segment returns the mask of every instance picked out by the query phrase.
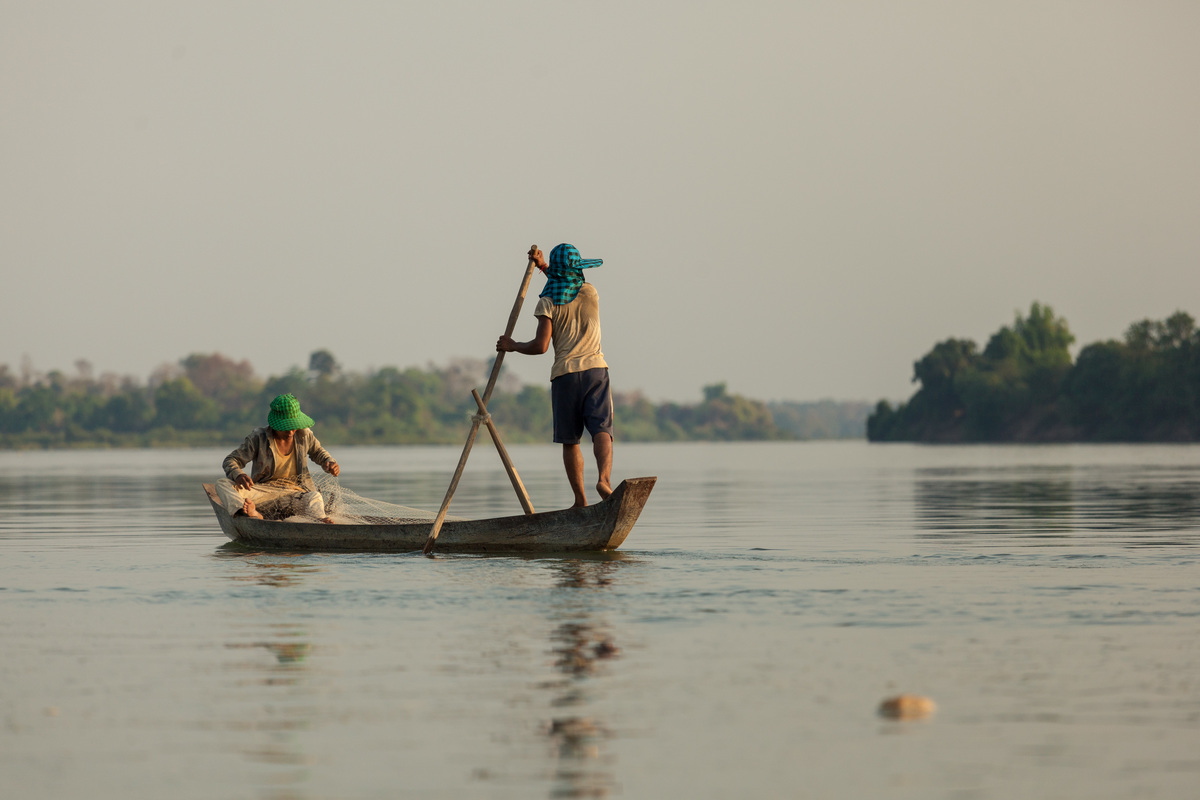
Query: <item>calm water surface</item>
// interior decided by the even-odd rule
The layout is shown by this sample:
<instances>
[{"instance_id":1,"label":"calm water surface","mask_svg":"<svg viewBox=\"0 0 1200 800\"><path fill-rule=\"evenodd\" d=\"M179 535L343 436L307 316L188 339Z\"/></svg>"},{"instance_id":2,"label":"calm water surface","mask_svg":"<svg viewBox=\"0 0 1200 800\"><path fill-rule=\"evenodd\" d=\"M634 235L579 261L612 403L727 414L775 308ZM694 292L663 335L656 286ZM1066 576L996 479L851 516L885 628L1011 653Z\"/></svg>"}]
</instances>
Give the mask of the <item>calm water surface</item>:
<instances>
[{"instance_id":1,"label":"calm water surface","mask_svg":"<svg viewBox=\"0 0 1200 800\"><path fill-rule=\"evenodd\" d=\"M666 797L1175 798L1196 796L1200 777L1200 447L875 447L856 443L617 445L615 474L660 476L642 519L618 554L583 558L249 553L226 544L198 484L218 477L224 450L0 453L0 798L395 798ZM344 485L366 496L437 509L460 448L337 448ZM478 446L450 512L467 517L520 513L496 455ZM536 506L549 509L570 503L557 449L548 446L511 449ZM904 690L935 698L939 713L921 722L887 722L874 713L880 700Z\"/></svg>"}]
</instances>

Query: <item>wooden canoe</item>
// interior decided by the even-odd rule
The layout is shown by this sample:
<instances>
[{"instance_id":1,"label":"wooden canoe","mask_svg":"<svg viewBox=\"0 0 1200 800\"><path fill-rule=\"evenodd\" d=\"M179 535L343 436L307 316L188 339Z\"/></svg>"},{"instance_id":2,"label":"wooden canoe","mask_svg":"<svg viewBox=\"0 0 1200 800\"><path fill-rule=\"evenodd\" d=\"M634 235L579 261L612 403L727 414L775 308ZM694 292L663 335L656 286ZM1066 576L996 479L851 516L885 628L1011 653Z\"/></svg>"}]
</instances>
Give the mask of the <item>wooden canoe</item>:
<instances>
[{"instance_id":1,"label":"wooden canoe","mask_svg":"<svg viewBox=\"0 0 1200 800\"><path fill-rule=\"evenodd\" d=\"M621 546L637 520L656 482L656 476L623 480L608 499L588 507L480 520L446 520L436 541L436 551L485 553L500 552L554 552L611 550ZM221 504L212 484L203 484L223 532L233 541L253 548L307 551L376 552L404 552L421 550L429 535L432 521L394 524L326 524L318 522L273 521L229 514Z\"/></svg>"}]
</instances>

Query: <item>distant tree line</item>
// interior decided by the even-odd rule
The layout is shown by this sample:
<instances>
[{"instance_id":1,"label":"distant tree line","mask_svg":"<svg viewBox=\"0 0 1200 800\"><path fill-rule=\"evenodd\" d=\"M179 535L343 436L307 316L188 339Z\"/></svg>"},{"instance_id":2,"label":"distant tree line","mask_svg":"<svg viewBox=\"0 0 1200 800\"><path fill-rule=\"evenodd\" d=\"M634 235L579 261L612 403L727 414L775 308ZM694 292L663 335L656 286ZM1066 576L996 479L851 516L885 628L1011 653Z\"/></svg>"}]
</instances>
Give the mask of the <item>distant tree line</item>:
<instances>
[{"instance_id":1,"label":"distant tree line","mask_svg":"<svg viewBox=\"0 0 1200 800\"><path fill-rule=\"evenodd\" d=\"M846 439L864 439L866 431L866 421L872 410L871 404L864 402L849 402L826 399L814 402L778 401L767 403L777 426L798 440Z\"/></svg>"},{"instance_id":2,"label":"distant tree line","mask_svg":"<svg viewBox=\"0 0 1200 800\"><path fill-rule=\"evenodd\" d=\"M326 444L428 444L461 442L475 408L469 390L485 386L491 363L460 358L443 367L407 368L384 367L360 373L343 370L329 350L312 352L306 370L298 367L262 380L247 361L236 361L219 354L195 354L155 370L146 382L106 373L97 377L88 361L77 361L72 375L57 370L39 374L27 361L18 372L0 364L0 448L114 446L118 447L232 445L265 421L270 399L289 392L300 398L304 410L317 421L316 433ZM818 438L836 425L816 424L817 436L806 436L795 423L780 424L765 403L728 392L724 383L703 388L703 400L697 404L653 403L637 392L614 395L618 437L624 441L739 440ZM507 442L547 442L551 440L551 405L547 385L524 385L504 373L488 409Z\"/></svg>"},{"instance_id":3,"label":"distant tree line","mask_svg":"<svg viewBox=\"0 0 1200 800\"><path fill-rule=\"evenodd\" d=\"M1017 314L1013 324L999 328L980 353L972 340L947 338L914 364L914 381L921 386L909 400L895 408L881 400L866 422L870 441L976 442L1061 442L1072 441L1143 442L1200 441L1200 335L1190 314L1179 311L1162 321L1145 320L1131 324L1122 339L1087 344L1073 361L1068 348L1075 341L1065 321L1048 306L1034 302L1027 317Z\"/></svg>"}]
</instances>

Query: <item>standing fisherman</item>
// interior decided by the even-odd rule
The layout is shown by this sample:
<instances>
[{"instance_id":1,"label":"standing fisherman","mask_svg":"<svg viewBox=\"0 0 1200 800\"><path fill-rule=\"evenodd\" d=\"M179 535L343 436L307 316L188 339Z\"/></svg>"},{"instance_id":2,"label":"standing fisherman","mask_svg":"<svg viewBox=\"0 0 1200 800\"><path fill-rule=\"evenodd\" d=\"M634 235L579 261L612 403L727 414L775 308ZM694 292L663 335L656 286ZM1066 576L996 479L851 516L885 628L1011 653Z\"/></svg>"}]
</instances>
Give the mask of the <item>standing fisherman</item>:
<instances>
[{"instance_id":1,"label":"standing fisherman","mask_svg":"<svg viewBox=\"0 0 1200 800\"><path fill-rule=\"evenodd\" d=\"M601 335L597 290L584 279L582 270L602 265L601 259L584 260L573 245L564 243L552 248L548 265L541 249L532 248L528 255L548 279L533 314L539 319L535 337L527 342L517 342L508 336L500 336L496 346L497 352L514 352L530 355L544 354L553 341L554 359L551 374L554 442L562 444L564 465L575 498L572 509L588 505L584 489L584 461L579 445L584 428L590 433L599 476L596 488L601 500L612 494L611 483L613 408L607 366L601 348Z\"/></svg>"}]
</instances>

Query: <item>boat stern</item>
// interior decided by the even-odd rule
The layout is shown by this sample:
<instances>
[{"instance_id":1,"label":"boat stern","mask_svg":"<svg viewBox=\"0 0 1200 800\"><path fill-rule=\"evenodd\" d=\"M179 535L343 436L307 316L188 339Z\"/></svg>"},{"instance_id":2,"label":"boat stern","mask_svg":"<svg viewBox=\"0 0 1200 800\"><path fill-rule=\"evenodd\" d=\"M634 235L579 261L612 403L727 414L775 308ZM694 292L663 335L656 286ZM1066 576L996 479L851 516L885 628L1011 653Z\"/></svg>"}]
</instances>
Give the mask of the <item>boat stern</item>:
<instances>
[{"instance_id":1,"label":"boat stern","mask_svg":"<svg viewBox=\"0 0 1200 800\"><path fill-rule=\"evenodd\" d=\"M657 477L640 477L623 480L613 495L619 495L613 513L615 518L612 533L604 547L608 549L616 549L623 543L637 521L657 480Z\"/></svg>"}]
</instances>

